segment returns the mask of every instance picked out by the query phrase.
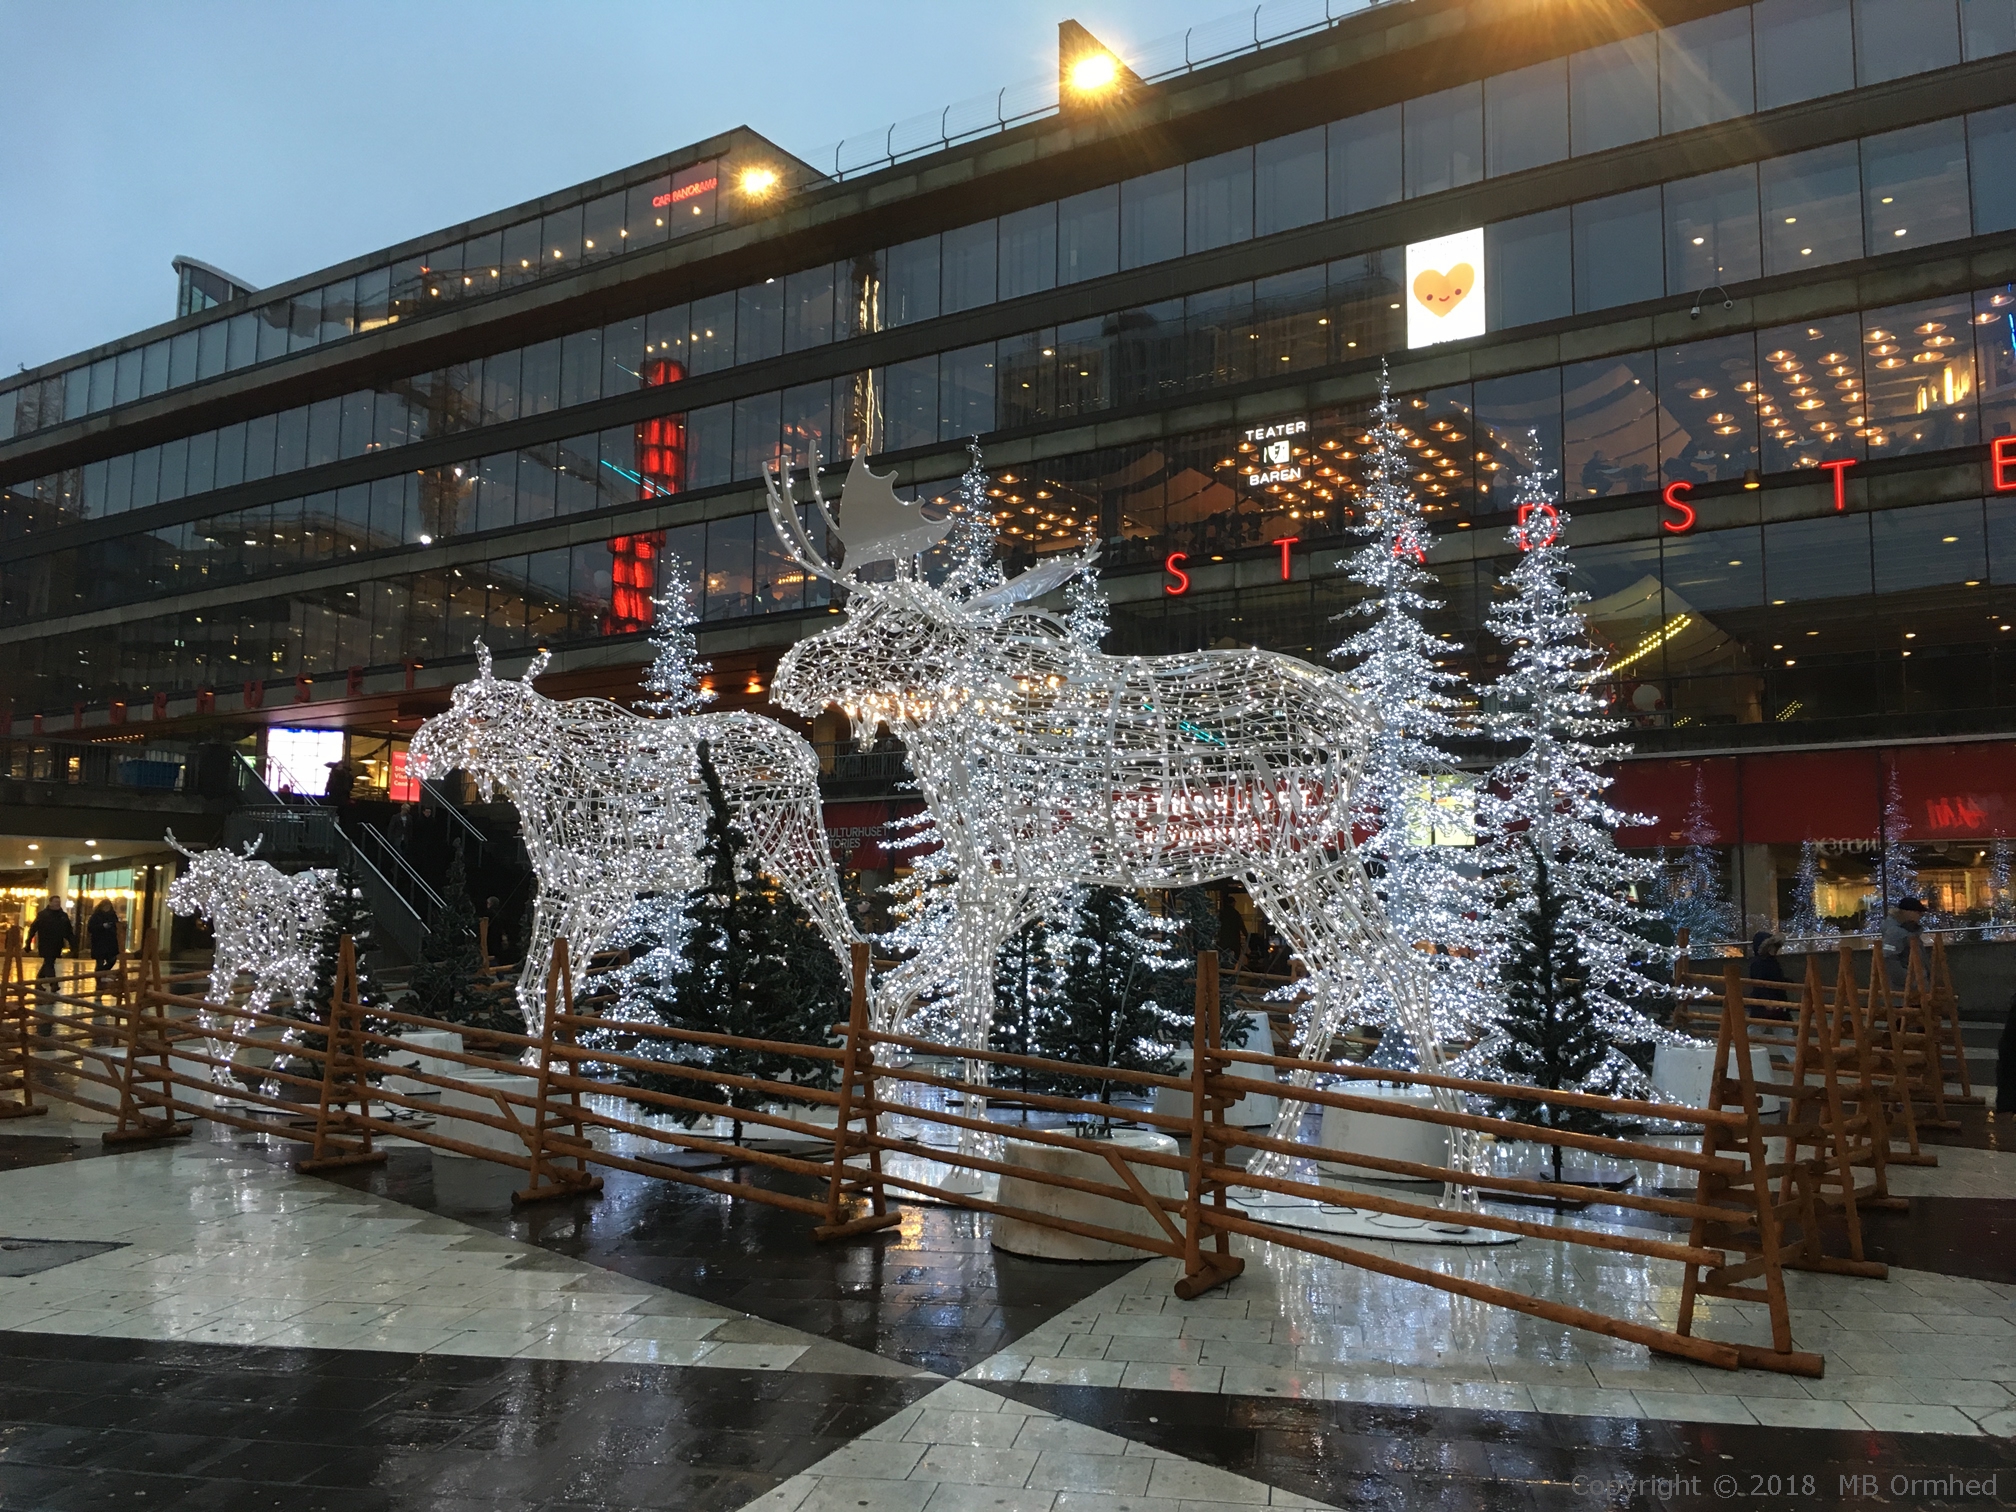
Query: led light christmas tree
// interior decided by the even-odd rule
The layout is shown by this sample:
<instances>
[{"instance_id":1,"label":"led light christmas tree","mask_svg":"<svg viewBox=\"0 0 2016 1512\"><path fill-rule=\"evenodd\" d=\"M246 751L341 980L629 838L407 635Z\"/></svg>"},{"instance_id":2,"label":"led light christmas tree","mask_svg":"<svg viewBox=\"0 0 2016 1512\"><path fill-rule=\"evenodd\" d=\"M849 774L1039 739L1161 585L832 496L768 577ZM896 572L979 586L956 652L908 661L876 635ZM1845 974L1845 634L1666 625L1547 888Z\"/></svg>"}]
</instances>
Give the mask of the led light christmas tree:
<instances>
[{"instance_id":1,"label":"led light christmas tree","mask_svg":"<svg viewBox=\"0 0 2016 1512\"><path fill-rule=\"evenodd\" d=\"M2016 940L2016 893L2012 893L2012 850L2016 850L2009 838L1998 838L1992 842L1988 878L1988 916L1982 931L1983 940Z\"/></svg>"},{"instance_id":2,"label":"led light christmas tree","mask_svg":"<svg viewBox=\"0 0 2016 1512\"><path fill-rule=\"evenodd\" d=\"M1365 450L1365 478L1354 536L1361 542L1346 564L1347 576L1370 593L1343 616L1363 623L1330 654L1344 666L1344 684L1376 714L1354 803L1354 822L1367 836L1360 848L1394 931L1402 941L1435 947L1436 954L1416 957L1415 968L1432 972L1434 1023L1441 1037L1462 1036L1483 1005L1472 959L1448 952L1472 947L1480 896L1463 869L1466 848L1434 845L1437 789L1450 786L1455 771L1445 747L1462 729L1469 700L1463 678L1443 663L1462 648L1428 632L1423 619L1441 605L1431 596L1436 580L1425 566L1430 536L1408 479L1414 467L1389 381L1382 370L1381 391ZM1366 1023L1390 1022L1391 1006L1379 984L1367 983L1353 1011ZM1351 988L1326 979L1310 984L1317 996Z\"/></svg>"},{"instance_id":3,"label":"led light christmas tree","mask_svg":"<svg viewBox=\"0 0 2016 1512\"><path fill-rule=\"evenodd\" d=\"M699 657L694 627L697 623L686 566L676 554L665 555L650 641L654 658L640 683L647 697L636 701L639 710L670 719L696 714L715 697L704 685L712 666ZM647 1014L653 992L663 989L681 965L690 933L686 893L675 888L640 895L631 903L609 943L612 948L626 951L630 959L611 975L618 998L609 1015L618 1019Z\"/></svg>"},{"instance_id":4,"label":"led light christmas tree","mask_svg":"<svg viewBox=\"0 0 2016 1512\"><path fill-rule=\"evenodd\" d=\"M1913 853L1905 838L1909 834L1910 826L1896 765L1887 767L1885 798L1882 820L1882 849L1877 880L1881 895L1873 900L1868 927L1880 932L1887 911L1899 898L1918 896L1919 881ZM1928 911L1924 922L1929 925L1934 921Z\"/></svg>"},{"instance_id":5,"label":"led light christmas tree","mask_svg":"<svg viewBox=\"0 0 2016 1512\"><path fill-rule=\"evenodd\" d=\"M1601 690L1609 671L1579 609L1588 596L1571 588L1565 513L1553 500L1553 472L1535 472L1519 479L1511 541L1520 551L1485 624L1507 656L1484 725L1495 742L1511 747L1483 783L1481 857L1493 898L1484 915L1485 958L1497 981L1490 1030L1464 1062L1479 1073L1526 1081L1525 1067L1544 1062L1555 1078L1572 1074L1532 1033L1555 1033L1518 994L1536 991L1536 930L1573 940L1575 984L1568 1010L1598 1033L1607 1050L1591 1059L1577 1050L1571 1081L1541 1082L1552 1089L1639 1096L1648 1090L1644 1075L1616 1046L1676 1039L1642 1010L1669 992L1670 960L1655 962L1649 938L1658 917L1636 900L1655 880L1651 867L1616 845L1616 829L1650 821L1615 809L1604 796L1611 784L1601 765L1629 754L1621 720L1609 714ZM1534 886L1548 888L1548 919L1536 921Z\"/></svg>"},{"instance_id":6,"label":"led light christmas tree","mask_svg":"<svg viewBox=\"0 0 2016 1512\"><path fill-rule=\"evenodd\" d=\"M1704 770L1697 766L1685 833L1686 845L1676 862L1662 853L1662 913L1673 931L1688 930L1688 956L1700 959L1711 954L1714 943L1735 937L1739 922L1735 904L1728 898L1719 855L1713 846L1717 836L1708 814Z\"/></svg>"}]
</instances>

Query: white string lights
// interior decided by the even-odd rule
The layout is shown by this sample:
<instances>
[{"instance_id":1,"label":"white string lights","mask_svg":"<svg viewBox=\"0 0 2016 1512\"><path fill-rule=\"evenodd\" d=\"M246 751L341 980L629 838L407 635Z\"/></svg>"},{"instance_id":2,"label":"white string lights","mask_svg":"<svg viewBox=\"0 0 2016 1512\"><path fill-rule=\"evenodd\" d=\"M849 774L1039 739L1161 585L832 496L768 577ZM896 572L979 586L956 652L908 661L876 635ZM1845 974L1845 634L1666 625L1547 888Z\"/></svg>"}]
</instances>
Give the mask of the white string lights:
<instances>
[{"instance_id":1,"label":"white string lights","mask_svg":"<svg viewBox=\"0 0 2016 1512\"><path fill-rule=\"evenodd\" d=\"M826 562L802 524L788 478L767 478L771 519L786 550L805 570L848 585L847 618L795 645L780 662L772 696L803 717L837 706L863 739L884 726L901 739L942 843L952 848L963 906L958 937L962 1034L981 1045L992 1020L995 952L1036 900L1075 884L1164 889L1238 878L1294 951L1316 970L1381 984L1427 1070L1442 1064L1419 968L1390 927L1349 840L1353 803L1374 718L1337 675L1285 655L1249 649L1148 657L1104 655L1027 603L1089 568L1097 549L1050 559L1006 583L959 600L918 577L913 558L930 527L856 456L834 520L811 468L812 502L847 551L844 568ZM894 560L893 581L864 581L862 567ZM1287 1103L1277 1128L1295 1132L1301 1108Z\"/></svg>"},{"instance_id":2,"label":"white string lights","mask_svg":"<svg viewBox=\"0 0 2016 1512\"><path fill-rule=\"evenodd\" d=\"M648 718L601 698L555 701L533 691L548 658L541 652L520 680L497 679L487 647L478 642L478 677L455 687L449 711L425 721L411 741L409 758L419 775L461 769L488 795L501 789L517 807L539 892L516 996L530 1032L539 1033L544 1021L543 987L555 940L563 933L577 962L605 947L640 895L685 894L706 880L699 858L707 807L696 752L704 740L737 820L764 868L799 902L843 963L855 935L847 916L821 818L817 757L806 740L774 721L744 712Z\"/></svg>"},{"instance_id":3,"label":"white string lights","mask_svg":"<svg viewBox=\"0 0 2016 1512\"><path fill-rule=\"evenodd\" d=\"M289 875L254 857L260 841L254 840L241 855L225 848L199 853L184 848L170 831L166 842L189 862L168 889L168 903L174 914L207 918L213 930L214 952L205 999L221 1012L201 1015L205 1032L215 1032L226 1021L224 1016L241 975L250 981L245 1007L253 1013L269 1013L275 996L286 993L298 1010L314 996L316 945L337 890L336 872L324 868ZM215 1060L230 1061L232 1047L221 1041L209 1041L209 1053ZM222 1084L229 1080L224 1065L212 1066L212 1081Z\"/></svg>"}]
</instances>

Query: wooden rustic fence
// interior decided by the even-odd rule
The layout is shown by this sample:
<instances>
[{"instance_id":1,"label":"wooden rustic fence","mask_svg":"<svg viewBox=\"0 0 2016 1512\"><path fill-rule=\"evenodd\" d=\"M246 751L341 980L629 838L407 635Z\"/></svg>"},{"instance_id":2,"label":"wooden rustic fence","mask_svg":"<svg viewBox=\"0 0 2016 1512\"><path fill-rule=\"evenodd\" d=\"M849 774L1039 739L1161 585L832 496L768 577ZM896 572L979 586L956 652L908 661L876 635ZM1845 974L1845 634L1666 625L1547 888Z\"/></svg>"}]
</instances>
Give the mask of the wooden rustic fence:
<instances>
[{"instance_id":1,"label":"wooden rustic fence","mask_svg":"<svg viewBox=\"0 0 2016 1512\"><path fill-rule=\"evenodd\" d=\"M105 997L0 979L0 1113L39 1111L38 1096L95 1109L112 1121L111 1144L184 1137L197 1118L301 1142L306 1172L381 1161L392 1138L522 1171L521 1203L593 1193L612 1169L801 1212L826 1241L896 1225L901 1199L927 1199L1180 1261L1179 1295L1194 1296L1241 1274L1234 1241L1269 1243L1718 1367L1821 1374L1821 1357L1795 1348L1783 1279L1788 1267L1882 1274L1860 1256L1857 1205L1880 1200L1885 1126L1865 1088L1887 1088L1876 1052L1892 1020L1873 1028L1866 993L1828 1000L1811 972L1786 1044L1796 1063L1787 1083L1759 1081L1750 1064L1756 1022L1734 962L1721 982L1713 1081L1706 1107L1626 1101L1222 1046L1217 957L1200 957L1191 1065L1177 1074L1098 1068L870 1029L865 946L856 949L850 1018L825 1045L755 1040L617 1018L601 975L591 970L577 986L563 943L547 981L542 1035L485 1034L424 1050L451 1073L385 1065L415 1031L461 1032L456 1025L356 1002L354 958L345 939L328 1023L206 1002L196 977L164 975L151 944ZM1326 1184L1298 1161L1582 1208L1593 1199L1586 1185L1382 1157L1249 1131L1225 1119L1244 1095L1282 1092L1276 1077L1301 1070L1329 1083L1294 1092L1296 1101L1691 1172L1692 1192L1603 1191L1594 1201L1688 1226L1687 1235L1535 1218ZM1601 1294L1547 1297L1397 1259L1285 1221L1245 1193L1456 1225L1680 1266L1682 1303L1672 1328L1605 1312ZM1188 1099L1184 1114L1059 1093L1020 1093L1025 1107L1089 1121L1122 1118L1173 1140L1159 1148L989 1120L973 1110L959 1066L1028 1071L1052 1085L1091 1082ZM1448 1090L1474 1105L1594 1110L1699 1137L1679 1140L1592 1134L1356 1093L1352 1084L1372 1080ZM1696 1332L1696 1301L1713 1296L1759 1303L1771 1323L1769 1345L1723 1342ZM743 1052L830 1067L835 1086L731 1072L691 1059L694 1051ZM733 1118L787 1148L760 1148L645 1117L719 1115L724 1092L741 1094ZM1844 1262L1821 1252L1821 1222L1829 1211L1847 1216L1856 1254ZM649 1152L653 1145L720 1165L761 1168L776 1181L733 1180ZM1080 1217L1005 1190L984 1196L987 1176L1025 1195L1042 1186L1081 1200ZM1247 1163L1263 1153L1286 1158L1288 1174L1265 1174ZM1769 1121L1761 1104L1774 1094L1790 1100L1790 1117ZM1035 1160L1043 1146L1092 1158L1068 1162ZM940 1134L936 1140L897 1133L905 1120ZM610 1135L634 1136L638 1146L612 1150Z\"/></svg>"}]
</instances>

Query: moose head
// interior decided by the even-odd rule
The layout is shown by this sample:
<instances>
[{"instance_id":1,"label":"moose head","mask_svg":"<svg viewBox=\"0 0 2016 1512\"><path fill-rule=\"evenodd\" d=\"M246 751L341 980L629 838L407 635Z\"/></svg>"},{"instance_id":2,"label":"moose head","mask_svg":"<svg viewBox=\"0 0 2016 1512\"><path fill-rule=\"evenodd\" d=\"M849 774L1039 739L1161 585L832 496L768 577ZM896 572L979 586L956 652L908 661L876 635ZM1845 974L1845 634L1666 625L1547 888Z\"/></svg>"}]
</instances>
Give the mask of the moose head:
<instances>
[{"instance_id":1,"label":"moose head","mask_svg":"<svg viewBox=\"0 0 2016 1512\"><path fill-rule=\"evenodd\" d=\"M771 520L784 549L803 570L848 588L847 620L793 646L780 661L771 696L782 706L807 718L831 706L846 711L860 737L885 722L896 723L1001 691L974 686L973 639L999 629L1014 607L1059 587L1089 565L1098 549L1052 558L998 587L962 600L929 583L916 570L916 558L945 539L952 520L928 520L917 505L896 499L890 475L876 475L857 452L842 488L837 521L821 491L816 454L809 469L812 502L825 524L828 538L845 544L844 567L827 562L801 521L790 473L781 470L765 478ZM894 576L880 580L865 577L864 568L893 562Z\"/></svg>"},{"instance_id":2,"label":"moose head","mask_svg":"<svg viewBox=\"0 0 2016 1512\"><path fill-rule=\"evenodd\" d=\"M455 687L448 711L426 720L410 742L408 757L411 771L418 777L458 770L468 773L488 803L506 774L525 761L524 738L527 717L541 700L532 684L550 661L550 653L541 650L518 681L494 677L492 655L481 640L476 645L478 676Z\"/></svg>"}]
</instances>

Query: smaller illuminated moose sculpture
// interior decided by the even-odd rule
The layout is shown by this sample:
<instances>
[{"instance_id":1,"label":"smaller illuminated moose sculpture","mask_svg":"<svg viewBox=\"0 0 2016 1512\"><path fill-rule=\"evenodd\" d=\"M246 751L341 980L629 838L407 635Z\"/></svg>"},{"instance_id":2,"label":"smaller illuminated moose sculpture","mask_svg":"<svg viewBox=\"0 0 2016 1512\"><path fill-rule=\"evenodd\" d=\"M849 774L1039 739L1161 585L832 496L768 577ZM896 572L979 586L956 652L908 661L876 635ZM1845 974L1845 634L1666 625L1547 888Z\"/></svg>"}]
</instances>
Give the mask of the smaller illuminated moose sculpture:
<instances>
[{"instance_id":1,"label":"smaller illuminated moose sculpture","mask_svg":"<svg viewBox=\"0 0 2016 1512\"><path fill-rule=\"evenodd\" d=\"M1375 978L1389 993L1426 1071L1443 1064L1415 954L1393 934L1350 843L1351 802L1372 717L1333 672L1256 648L1153 657L1103 655L1070 642L1050 616L1021 606L1089 567L1092 553L1050 559L993 590L959 601L916 575L913 558L945 535L948 523L927 521L856 455L833 518L811 468L812 500L845 550L844 568L825 561L802 524L789 477L767 477L770 517L787 552L807 571L847 585L847 618L795 644L780 662L772 696L801 717L837 706L863 739L884 725L901 740L942 842L953 849L962 911L957 928L958 1009L966 1044L984 1045L993 1014L994 947L1060 884L1171 889L1236 878L1312 972L1347 986ZM1354 991L1327 992L1311 1009L1300 1042L1323 1057ZM1275 1137L1295 1138L1302 1107L1284 1102ZM1469 1136L1453 1131L1455 1165L1475 1170ZM862 569L893 561L893 578L871 581Z\"/></svg>"},{"instance_id":2,"label":"smaller illuminated moose sculpture","mask_svg":"<svg viewBox=\"0 0 2016 1512\"><path fill-rule=\"evenodd\" d=\"M816 755L804 739L773 720L741 711L650 719L603 699L550 700L532 686L549 658L542 651L519 680L496 678L488 648L477 644L478 677L455 687L449 710L424 722L410 744L410 759L421 774L461 769L487 798L499 788L517 805L539 892L516 997L532 1034L544 1023L544 983L556 939L565 934L573 960L585 961L606 943L636 897L688 891L705 883L701 847L707 809L697 752L704 741L735 816L762 866L802 906L844 965L856 935L849 922L823 828Z\"/></svg>"},{"instance_id":3,"label":"smaller illuminated moose sculpture","mask_svg":"<svg viewBox=\"0 0 2016 1512\"><path fill-rule=\"evenodd\" d=\"M222 1009L229 1005L241 975L251 979L245 1007L256 1014L270 1013L277 994L287 994L297 1008L308 1005L314 992L317 943L338 885L335 872L325 869L288 874L254 857L260 842L252 841L241 854L224 848L198 853L184 848L170 830L165 840L189 862L167 891L172 912L206 918L213 928L214 952L205 1001ZM232 1046L224 1040L209 1040L207 1053L220 1062L232 1059ZM225 1020L225 1015L204 1013L199 1019L206 1032L214 1032ZM230 1075L222 1064L212 1066L212 1080L223 1085Z\"/></svg>"}]
</instances>

